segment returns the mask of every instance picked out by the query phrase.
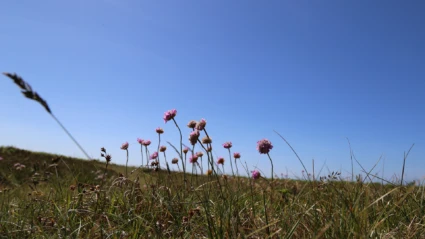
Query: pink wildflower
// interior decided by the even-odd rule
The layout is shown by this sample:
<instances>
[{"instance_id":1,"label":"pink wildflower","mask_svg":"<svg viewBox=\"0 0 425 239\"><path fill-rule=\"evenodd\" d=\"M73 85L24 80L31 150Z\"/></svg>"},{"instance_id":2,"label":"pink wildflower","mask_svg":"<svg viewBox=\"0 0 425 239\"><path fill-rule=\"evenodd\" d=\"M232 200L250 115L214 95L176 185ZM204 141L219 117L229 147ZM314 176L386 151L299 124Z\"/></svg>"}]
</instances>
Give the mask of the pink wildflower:
<instances>
[{"instance_id":1,"label":"pink wildflower","mask_svg":"<svg viewBox=\"0 0 425 239\"><path fill-rule=\"evenodd\" d=\"M239 159L241 156L239 152L235 152L233 155L235 159Z\"/></svg>"},{"instance_id":2,"label":"pink wildflower","mask_svg":"<svg viewBox=\"0 0 425 239\"><path fill-rule=\"evenodd\" d=\"M266 139L263 139L257 142L257 150L258 150L260 154L268 154L269 152L273 147L273 146L270 141Z\"/></svg>"},{"instance_id":3,"label":"pink wildflower","mask_svg":"<svg viewBox=\"0 0 425 239\"><path fill-rule=\"evenodd\" d=\"M229 149L232 147L232 142L225 142L223 145L224 148Z\"/></svg>"},{"instance_id":4,"label":"pink wildflower","mask_svg":"<svg viewBox=\"0 0 425 239\"><path fill-rule=\"evenodd\" d=\"M193 120L191 120L187 125L188 127L194 129L196 126L197 122Z\"/></svg>"},{"instance_id":5,"label":"pink wildflower","mask_svg":"<svg viewBox=\"0 0 425 239\"><path fill-rule=\"evenodd\" d=\"M189 150L188 146L187 148L186 146L183 150L183 153L186 154Z\"/></svg>"},{"instance_id":6,"label":"pink wildflower","mask_svg":"<svg viewBox=\"0 0 425 239\"><path fill-rule=\"evenodd\" d=\"M167 148L165 147L167 146L160 146L159 152L160 151L161 152L165 152Z\"/></svg>"},{"instance_id":7,"label":"pink wildflower","mask_svg":"<svg viewBox=\"0 0 425 239\"><path fill-rule=\"evenodd\" d=\"M196 127L199 131L201 131L205 128L206 124L206 120L202 118L197 124Z\"/></svg>"},{"instance_id":8,"label":"pink wildflower","mask_svg":"<svg viewBox=\"0 0 425 239\"><path fill-rule=\"evenodd\" d=\"M217 161L217 164L221 164L224 165L224 161L225 161L223 157L219 157Z\"/></svg>"},{"instance_id":9,"label":"pink wildflower","mask_svg":"<svg viewBox=\"0 0 425 239\"><path fill-rule=\"evenodd\" d=\"M149 146L151 143L151 141L149 140L142 140L142 145L147 146Z\"/></svg>"},{"instance_id":10,"label":"pink wildflower","mask_svg":"<svg viewBox=\"0 0 425 239\"><path fill-rule=\"evenodd\" d=\"M165 123L166 123L172 119L174 119L175 115L176 117L177 111L175 109L171 109L173 110L170 110L164 113L164 117L163 118Z\"/></svg>"},{"instance_id":11,"label":"pink wildflower","mask_svg":"<svg viewBox=\"0 0 425 239\"><path fill-rule=\"evenodd\" d=\"M191 132L189 138L190 143L193 145L195 145L198 140L198 139L200 135L199 131L197 130L195 130Z\"/></svg>"},{"instance_id":12,"label":"pink wildflower","mask_svg":"<svg viewBox=\"0 0 425 239\"><path fill-rule=\"evenodd\" d=\"M150 159L156 159L158 156L158 152L154 152L150 157Z\"/></svg>"},{"instance_id":13,"label":"pink wildflower","mask_svg":"<svg viewBox=\"0 0 425 239\"><path fill-rule=\"evenodd\" d=\"M129 144L130 143L126 142L122 144L121 149L123 150L127 150L129 146Z\"/></svg>"},{"instance_id":14,"label":"pink wildflower","mask_svg":"<svg viewBox=\"0 0 425 239\"><path fill-rule=\"evenodd\" d=\"M199 157L202 157L203 156L203 152L200 151L195 154Z\"/></svg>"},{"instance_id":15,"label":"pink wildflower","mask_svg":"<svg viewBox=\"0 0 425 239\"><path fill-rule=\"evenodd\" d=\"M257 179L261 177L261 175L259 171L255 170L250 173L252 173L252 177L253 179Z\"/></svg>"},{"instance_id":16,"label":"pink wildflower","mask_svg":"<svg viewBox=\"0 0 425 239\"><path fill-rule=\"evenodd\" d=\"M156 132L159 134L165 133L164 132L164 131L161 127L157 127L159 128L156 128Z\"/></svg>"},{"instance_id":17,"label":"pink wildflower","mask_svg":"<svg viewBox=\"0 0 425 239\"><path fill-rule=\"evenodd\" d=\"M198 159L198 156L196 155L192 155L189 160L190 163L196 163Z\"/></svg>"}]
</instances>

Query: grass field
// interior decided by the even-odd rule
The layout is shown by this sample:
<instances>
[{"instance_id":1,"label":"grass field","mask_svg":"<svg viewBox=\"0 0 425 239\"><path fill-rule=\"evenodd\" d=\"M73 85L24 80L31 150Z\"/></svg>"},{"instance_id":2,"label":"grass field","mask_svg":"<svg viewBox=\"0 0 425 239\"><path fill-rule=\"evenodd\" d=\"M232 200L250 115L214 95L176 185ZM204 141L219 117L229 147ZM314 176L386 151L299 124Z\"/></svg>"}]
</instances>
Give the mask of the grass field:
<instances>
[{"instance_id":1,"label":"grass field","mask_svg":"<svg viewBox=\"0 0 425 239\"><path fill-rule=\"evenodd\" d=\"M74 159L62 156L27 151L11 147L0 147L0 188L0 238L228 238L425 238L425 200L424 187L416 185L402 186L393 184L365 183L359 176L356 182L344 182L337 171L318 180L304 180L251 178L222 175L218 172L207 175L186 174L150 168L129 168L109 163L106 169L106 161Z\"/></svg>"}]
</instances>

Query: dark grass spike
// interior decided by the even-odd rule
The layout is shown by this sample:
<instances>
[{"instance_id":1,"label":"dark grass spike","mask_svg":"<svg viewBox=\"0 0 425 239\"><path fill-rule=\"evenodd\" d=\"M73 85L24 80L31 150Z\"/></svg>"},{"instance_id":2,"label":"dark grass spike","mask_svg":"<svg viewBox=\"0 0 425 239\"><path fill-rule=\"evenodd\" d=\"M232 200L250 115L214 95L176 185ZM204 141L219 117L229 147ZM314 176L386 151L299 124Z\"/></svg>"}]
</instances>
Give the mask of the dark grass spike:
<instances>
[{"instance_id":1,"label":"dark grass spike","mask_svg":"<svg viewBox=\"0 0 425 239\"><path fill-rule=\"evenodd\" d=\"M12 79L16 85L17 85L23 90L21 91L24 95L24 96L28 98L36 101L40 103L46 110L49 114L53 114L52 113L46 101L41 97L39 95L37 92L33 91L31 86L27 83L19 76L15 73L14 74L8 73L5 72L4 75Z\"/></svg>"},{"instance_id":2,"label":"dark grass spike","mask_svg":"<svg viewBox=\"0 0 425 239\"><path fill-rule=\"evenodd\" d=\"M13 80L15 84L19 86L22 90L23 95L28 98L36 101L40 103L45 109L53 118L60 126L65 132L79 148L85 155L88 159L92 159L91 158L82 147L70 133L63 125L55 116L50 109L46 101L41 97L40 97L38 93L32 90L32 87L19 76L15 73L13 74L5 72L3 74Z\"/></svg>"}]
</instances>

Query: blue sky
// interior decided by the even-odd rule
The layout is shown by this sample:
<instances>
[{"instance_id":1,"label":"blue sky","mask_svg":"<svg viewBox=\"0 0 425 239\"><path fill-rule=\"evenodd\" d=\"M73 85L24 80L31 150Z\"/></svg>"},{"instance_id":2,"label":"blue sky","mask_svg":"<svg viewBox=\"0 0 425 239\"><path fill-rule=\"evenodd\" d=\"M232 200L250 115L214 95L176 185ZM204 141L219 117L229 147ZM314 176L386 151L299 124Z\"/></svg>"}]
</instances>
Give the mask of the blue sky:
<instances>
[{"instance_id":1,"label":"blue sky","mask_svg":"<svg viewBox=\"0 0 425 239\"><path fill-rule=\"evenodd\" d=\"M1 71L18 73L48 102L53 112L93 157L98 157L100 147L106 147L115 163L125 163L125 152L119 149L124 141L130 142L130 165L140 164L140 147L135 140L139 137L153 140L152 152L157 144L156 127L164 127L163 143L168 140L178 144L178 131L172 123L164 124L162 118L164 111L175 108L178 112L176 119L182 128L185 144L190 130L185 126L189 120L206 118L208 130L215 144L214 153L227 159L228 153L220 145L228 140L233 142L232 151L239 151L251 170L258 166L266 175L270 175L270 164L267 157L256 152L256 142L265 137L275 146L271 152L276 172L301 177L302 166L288 147L272 130L278 131L289 141L311 171L313 158L316 170L323 168L323 173L337 170L350 177L351 168L350 153L346 137L350 139L355 156L365 168L370 169L382 155L382 160L373 172L390 179L394 175L400 176L404 152L415 144L406 163L406 175L409 180L423 178L425 174L425 95L425 2L420 1L199 1L75 0L13 1L0 1L0 19ZM0 83L0 145L11 145L27 149L83 157L79 150L41 106L22 97L17 87L4 76ZM168 158L175 157L170 149ZM356 174L361 168L355 165Z\"/></svg>"}]
</instances>

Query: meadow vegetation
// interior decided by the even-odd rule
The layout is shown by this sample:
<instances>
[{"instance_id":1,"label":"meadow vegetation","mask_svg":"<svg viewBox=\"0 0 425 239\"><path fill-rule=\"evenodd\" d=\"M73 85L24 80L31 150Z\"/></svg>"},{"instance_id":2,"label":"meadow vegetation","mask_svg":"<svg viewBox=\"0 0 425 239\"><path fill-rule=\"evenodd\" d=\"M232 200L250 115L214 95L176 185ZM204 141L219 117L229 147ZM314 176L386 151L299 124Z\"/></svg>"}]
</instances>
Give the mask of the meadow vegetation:
<instances>
[{"instance_id":1,"label":"meadow vegetation","mask_svg":"<svg viewBox=\"0 0 425 239\"><path fill-rule=\"evenodd\" d=\"M232 152L232 142L214 142L207 131L207 120L190 121L182 130L177 121L177 110L165 111L164 122L175 125L176 133L180 134L180 141L161 145L162 128L156 129L159 140L155 145L149 140L137 139L140 147L130 149L127 141L122 144L121 148L128 161L129 150L136 150L142 162L139 168L113 164L115 156L109 155L107 149L99 147L100 158L95 160L76 159L63 156L32 152L12 147L0 147L0 238L425 238L425 199L424 186L420 184L403 185L403 180L393 181L378 178L382 183L376 183L377 176L365 169L362 174L352 175L352 180L347 180L337 171L321 174L307 168L299 157L307 176L303 179L293 179L278 177L273 166L272 152L273 144L265 138L257 142L257 149L271 164L271 178L263 177L261 171L250 169L239 152ZM224 147L229 153L228 157L214 158L212 147ZM27 97L40 102L51 115L48 105L37 93L37 97ZM223 164L230 164L231 172L224 173ZM19 83L18 76L9 74L10 78Z\"/></svg>"}]
</instances>

